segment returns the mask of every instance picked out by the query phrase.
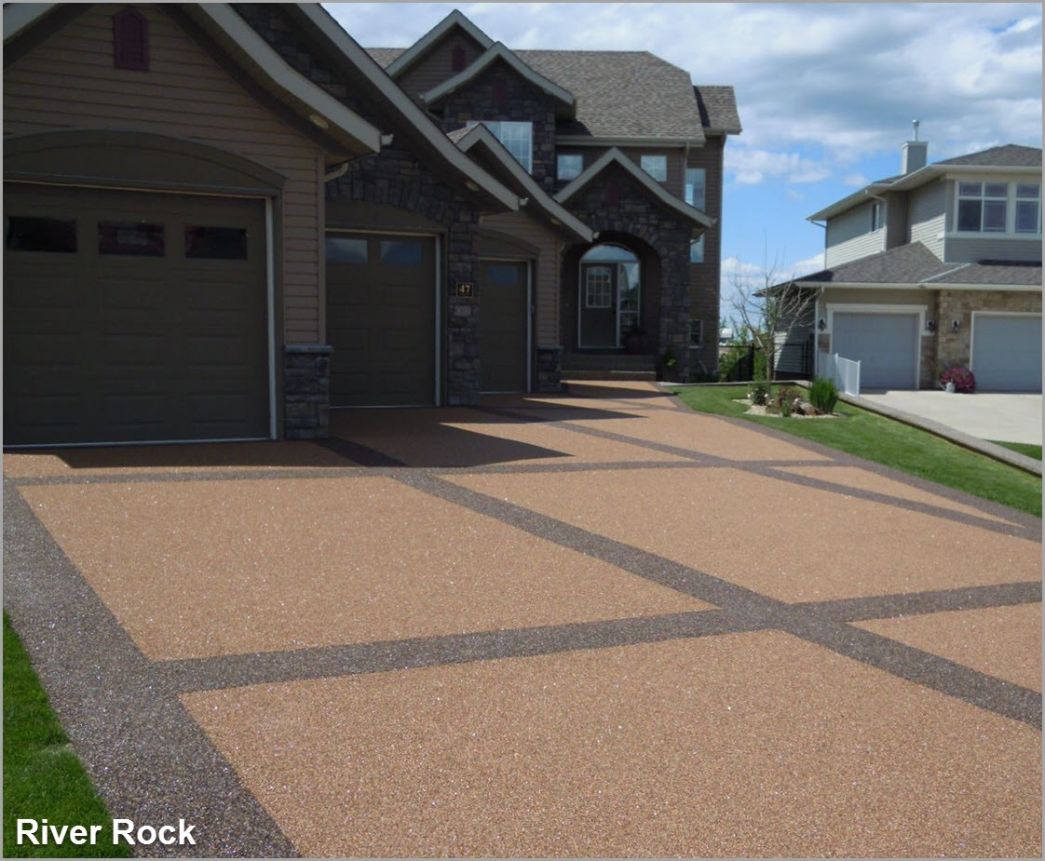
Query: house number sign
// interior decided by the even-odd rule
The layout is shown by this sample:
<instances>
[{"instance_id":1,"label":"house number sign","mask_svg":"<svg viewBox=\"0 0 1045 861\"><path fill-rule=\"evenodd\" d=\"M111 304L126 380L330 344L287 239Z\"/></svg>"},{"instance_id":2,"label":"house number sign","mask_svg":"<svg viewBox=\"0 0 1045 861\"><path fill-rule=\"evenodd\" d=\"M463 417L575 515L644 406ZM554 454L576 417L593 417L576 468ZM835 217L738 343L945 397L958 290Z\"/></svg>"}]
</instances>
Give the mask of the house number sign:
<instances>
[{"instance_id":1,"label":"house number sign","mask_svg":"<svg viewBox=\"0 0 1045 861\"><path fill-rule=\"evenodd\" d=\"M459 298L474 298L475 292L473 282L456 282L454 286L454 295Z\"/></svg>"}]
</instances>

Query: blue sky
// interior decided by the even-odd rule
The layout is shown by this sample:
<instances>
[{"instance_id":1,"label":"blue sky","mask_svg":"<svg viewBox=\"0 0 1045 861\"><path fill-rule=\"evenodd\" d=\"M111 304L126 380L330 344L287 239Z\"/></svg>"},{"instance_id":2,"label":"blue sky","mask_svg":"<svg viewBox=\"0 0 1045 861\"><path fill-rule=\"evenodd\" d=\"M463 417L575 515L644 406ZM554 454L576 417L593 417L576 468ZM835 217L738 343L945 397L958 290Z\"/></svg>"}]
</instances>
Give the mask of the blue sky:
<instances>
[{"instance_id":1,"label":"blue sky","mask_svg":"<svg viewBox=\"0 0 1045 861\"><path fill-rule=\"evenodd\" d=\"M911 135L911 119L921 120L920 138L929 141L929 160L933 161L1009 142L1041 147L1042 12L1038 3L775 4L678 3L574 4L324 3L355 40L368 47L407 47L454 8L459 8L493 38L515 48L558 48L648 50L689 71L695 83L735 85L744 132L727 144L723 252L723 312L734 277L759 279L766 263L783 277L818 268L823 232L805 217L873 179L898 173L901 145Z\"/></svg>"}]
</instances>

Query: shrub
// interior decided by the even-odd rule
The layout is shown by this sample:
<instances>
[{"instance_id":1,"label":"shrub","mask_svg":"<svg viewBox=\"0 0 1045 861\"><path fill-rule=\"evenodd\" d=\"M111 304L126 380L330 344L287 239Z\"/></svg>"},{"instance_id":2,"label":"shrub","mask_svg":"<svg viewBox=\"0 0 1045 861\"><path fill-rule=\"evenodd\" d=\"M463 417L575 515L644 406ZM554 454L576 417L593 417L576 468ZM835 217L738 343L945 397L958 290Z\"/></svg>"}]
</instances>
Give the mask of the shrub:
<instances>
[{"instance_id":1,"label":"shrub","mask_svg":"<svg viewBox=\"0 0 1045 861\"><path fill-rule=\"evenodd\" d=\"M764 406L768 403L769 390L768 385L763 382L756 382L753 386L750 393L752 404L757 405Z\"/></svg>"},{"instance_id":2,"label":"shrub","mask_svg":"<svg viewBox=\"0 0 1045 861\"><path fill-rule=\"evenodd\" d=\"M782 416L789 417L793 412L797 401L800 400L800 394L798 390L791 386L783 386L778 392L774 400L776 406Z\"/></svg>"},{"instance_id":3,"label":"shrub","mask_svg":"<svg viewBox=\"0 0 1045 861\"><path fill-rule=\"evenodd\" d=\"M830 380L825 378L817 378L812 384L809 391L809 401L819 413L831 415L838 400L838 393L834 383Z\"/></svg>"},{"instance_id":4,"label":"shrub","mask_svg":"<svg viewBox=\"0 0 1045 861\"><path fill-rule=\"evenodd\" d=\"M752 379L758 381L763 380L767 380L767 363L766 356L763 350L756 348L753 360L753 370Z\"/></svg>"},{"instance_id":5,"label":"shrub","mask_svg":"<svg viewBox=\"0 0 1045 861\"><path fill-rule=\"evenodd\" d=\"M940 376L941 387L945 387L948 382L952 382L957 393L974 393L976 385L975 378L972 372L964 367L958 366L945 370Z\"/></svg>"}]
</instances>

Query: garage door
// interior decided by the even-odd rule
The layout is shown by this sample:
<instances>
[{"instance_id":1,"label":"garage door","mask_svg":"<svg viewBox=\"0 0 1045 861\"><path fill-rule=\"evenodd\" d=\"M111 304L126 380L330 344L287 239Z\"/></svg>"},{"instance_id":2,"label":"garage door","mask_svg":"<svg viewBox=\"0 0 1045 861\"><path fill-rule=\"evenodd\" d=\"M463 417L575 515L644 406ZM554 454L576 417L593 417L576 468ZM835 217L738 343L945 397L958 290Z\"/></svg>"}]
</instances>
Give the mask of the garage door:
<instances>
[{"instance_id":1,"label":"garage door","mask_svg":"<svg viewBox=\"0 0 1045 861\"><path fill-rule=\"evenodd\" d=\"M918 314L894 313L837 313L833 315L832 351L847 359L861 362L860 373L860 389L916 389L917 383Z\"/></svg>"},{"instance_id":2,"label":"garage door","mask_svg":"<svg viewBox=\"0 0 1045 861\"><path fill-rule=\"evenodd\" d=\"M262 201L5 184L4 327L4 432L6 445L267 438L269 413L264 211Z\"/></svg>"},{"instance_id":3,"label":"garage door","mask_svg":"<svg viewBox=\"0 0 1045 861\"><path fill-rule=\"evenodd\" d=\"M480 302L480 347L481 389L485 392L525 392L527 388L528 348L528 300L527 267L525 263L482 261L480 268L479 298Z\"/></svg>"},{"instance_id":4,"label":"garage door","mask_svg":"<svg viewBox=\"0 0 1045 861\"><path fill-rule=\"evenodd\" d=\"M333 349L331 368L331 401L333 406L390 406L429 405L435 403L436 335L434 239L423 237L329 233L326 239L328 336Z\"/></svg>"},{"instance_id":5,"label":"garage door","mask_svg":"<svg viewBox=\"0 0 1045 861\"><path fill-rule=\"evenodd\" d=\"M976 312L973 317L971 368L976 378L978 390L987 391L1011 391L1040 392L1042 388L1042 324L1040 315L995 315Z\"/></svg>"}]
</instances>

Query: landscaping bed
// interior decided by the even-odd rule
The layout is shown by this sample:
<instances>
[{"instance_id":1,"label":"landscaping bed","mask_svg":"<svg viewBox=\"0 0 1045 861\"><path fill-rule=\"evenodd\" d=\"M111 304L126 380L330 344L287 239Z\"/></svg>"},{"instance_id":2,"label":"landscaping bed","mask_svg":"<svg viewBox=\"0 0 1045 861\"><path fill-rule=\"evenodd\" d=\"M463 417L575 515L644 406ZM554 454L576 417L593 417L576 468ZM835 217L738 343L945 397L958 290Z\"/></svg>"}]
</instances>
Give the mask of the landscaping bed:
<instances>
[{"instance_id":1,"label":"landscaping bed","mask_svg":"<svg viewBox=\"0 0 1045 861\"><path fill-rule=\"evenodd\" d=\"M797 421L792 417L748 414L747 396L753 386L745 384L734 386L689 387L675 390L681 401L696 411L734 417L780 430L986 499L1004 504L1039 517L1042 511L1042 487L1041 478L961 447L926 432L841 402L833 410L839 421Z\"/></svg>"}]
</instances>

